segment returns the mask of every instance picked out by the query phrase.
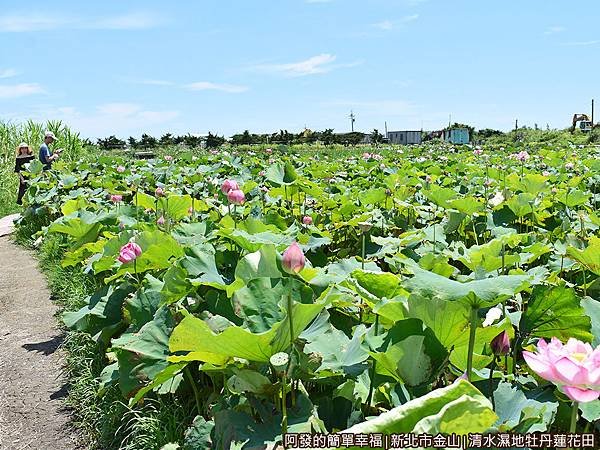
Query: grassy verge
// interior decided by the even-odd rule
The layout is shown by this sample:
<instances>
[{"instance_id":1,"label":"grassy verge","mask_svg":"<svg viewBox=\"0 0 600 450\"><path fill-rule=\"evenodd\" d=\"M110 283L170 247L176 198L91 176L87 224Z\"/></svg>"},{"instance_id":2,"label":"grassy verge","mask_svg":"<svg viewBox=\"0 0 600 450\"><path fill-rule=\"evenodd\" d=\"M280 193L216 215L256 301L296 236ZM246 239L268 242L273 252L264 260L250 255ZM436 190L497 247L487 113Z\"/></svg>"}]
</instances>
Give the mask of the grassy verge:
<instances>
[{"instance_id":1,"label":"grassy verge","mask_svg":"<svg viewBox=\"0 0 600 450\"><path fill-rule=\"evenodd\" d=\"M182 442L185 429L194 418L193 408L189 404L183 405L175 396L161 396L157 400L149 399L142 405L132 409L127 406L117 385L111 386L103 391L99 377L107 362L106 358L90 335L79 331L65 330L66 337L62 345L66 352L65 371L68 377L69 389L66 403L74 412L74 425L81 430L83 437L87 442L87 448L108 450L117 449L131 450L156 449L169 442ZM52 235L45 240L38 252L41 267L47 278L54 300L60 307L57 319L61 323L60 316L63 312L78 310L84 303L84 299L96 289L96 281L90 276L85 274L78 268L63 268L60 263L65 250L64 242L60 236ZM16 239L23 245L31 246L31 241L21 232Z\"/></svg>"}]
</instances>

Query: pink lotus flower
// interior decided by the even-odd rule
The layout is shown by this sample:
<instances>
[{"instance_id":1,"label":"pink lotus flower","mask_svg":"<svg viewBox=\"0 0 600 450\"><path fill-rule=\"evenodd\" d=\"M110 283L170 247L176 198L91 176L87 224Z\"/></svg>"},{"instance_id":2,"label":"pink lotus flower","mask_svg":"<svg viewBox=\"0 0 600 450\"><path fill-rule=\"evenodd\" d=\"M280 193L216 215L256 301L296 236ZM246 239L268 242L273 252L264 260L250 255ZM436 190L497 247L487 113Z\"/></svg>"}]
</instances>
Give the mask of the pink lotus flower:
<instances>
[{"instance_id":1,"label":"pink lotus flower","mask_svg":"<svg viewBox=\"0 0 600 450\"><path fill-rule=\"evenodd\" d=\"M230 190L227 194L228 201L231 203L236 204L243 204L245 201L245 196L244 194L241 190L237 189L233 189L235 190Z\"/></svg>"},{"instance_id":2,"label":"pink lotus flower","mask_svg":"<svg viewBox=\"0 0 600 450\"><path fill-rule=\"evenodd\" d=\"M543 170L542 175L546 177L550 176L550 172L546 171L544 171Z\"/></svg>"},{"instance_id":3,"label":"pink lotus flower","mask_svg":"<svg viewBox=\"0 0 600 450\"><path fill-rule=\"evenodd\" d=\"M237 182L233 180L228 179L226 180L225 180L221 187L221 192L222 190L223 194L228 194L230 191L239 189Z\"/></svg>"},{"instance_id":4,"label":"pink lotus flower","mask_svg":"<svg viewBox=\"0 0 600 450\"><path fill-rule=\"evenodd\" d=\"M304 225L310 225L314 222L313 221L312 217L307 215L303 217L302 221Z\"/></svg>"},{"instance_id":5,"label":"pink lotus flower","mask_svg":"<svg viewBox=\"0 0 600 450\"><path fill-rule=\"evenodd\" d=\"M479 156L483 154L483 150L482 149L478 147L479 148L476 148L473 152L474 155Z\"/></svg>"},{"instance_id":6,"label":"pink lotus flower","mask_svg":"<svg viewBox=\"0 0 600 450\"><path fill-rule=\"evenodd\" d=\"M155 195L156 197L160 197L164 196L164 191L161 187L157 187L155 191Z\"/></svg>"},{"instance_id":7,"label":"pink lotus flower","mask_svg":"<svg viewBox=\"0 0 600 450\"><path fill-rule=\"evenodd\" d=\"M141 247L137 243L130 242L121 247L118 259L121 263L128 263L134 260L141 255L142 251Z\"/></svg>"},{"instance_id":8,"label":"pink lotus flower","mask_svg":"<svg viewBox=\"0 0 600 450\"><path fill-rule=\"evenodd\" d=\"M530 156L527 151L521 151L515 155L515 158L519 161L524 162L528 160Z\"/></svg>"},{"instance_id":9,"label":"pink lotus flower","mask_svg":"<svg viewBox=\"0 0 600 450\"><path fill-rule=\"evenodd\" d=\"M162 226L165 224L165 220L164 216L161 215L157 220L157 225Z\"/></svg>"},{"instance_id":10,"label":"pink lotus flower","mask_svg":"<svg viewBox=\"0 0 600 450\"><path fill-rule=\"evenodd\" d=\"M600 395L600 345L595 350L589 345L571 337L565 346L554 336L548 344L543 338L537 342L537 353L524 351L523 356L529 367L541 377L555 384L570 399L577 402L589 402L597 399Z\"/></svg>"},{"instance_id":11,"label":"pink lotus flower","mask_svg":"<svg viewBox=\"0 0 600 450\"><path fill-rule=\"evenodd\" d=\"M119 173L121 173L125 172L126 168L123 166L118 166L116 170Z\"/></svg>"},{"instance_id":12,"label":"pink lotus flower","mask_svg":"<svg viewBox=\"0 0 600 450\"><path fill-rule=\"evenodd\" d=\"M264 177L265 175L265 171L260 171L259 174L260 177Z\"/></svg>"},{"instance_id":13,"label":"pink lotus flower","mask_svg":"<svg viewBox=\"0 0 600 450\"><path fill-rule=\"evenodd\" d=\"M194 213L194 209L191 205L188 209L188 214L191 215Z\"/></svg>"},{"instance_id":14,"label":"pink lotus flower","mask_svg":"<svg viewBox=\"0 0 600 450\"><path fill-rule=\"evenodd\" d=\"M122 201L122 195L114 194L110 196L110 200L114 203L118 203Z\"/></svg>"},{"instance_id":15,"label":"pink lotus flower","mask_svg":"<svg viewBox=\"0 0 600 450\"><path fill-rule=\"evenodd\" d=\"M285 271L289 273L298 273L305 267L306 259L304 254L299 246L296 242L294 242L284 251L282 261L282 265Z\"/></svg>"},{"instance_id":16,"label":"pink lotus flower","mask_svg":"<svg viewBox=\"0 0 600 450\"><path fill-rule=\"evenodd\" d=\"M171 161L173 160L173 156L169 155L165 155L164 159L167 161Z\"/></svg>"},{"instance_id":17,"label":"pink lotus flower","mask_svg":"<svg viewBox=\"0 0 600 450\"><path fill-rule=\"evenodd\" d=\"M273 150L270 148L268 148L264 151L268 154L272 154Z\"/></svg>"},{"instance_id":18,"label":"pink lotus flower","mask_svg":"<svg viewBox=\"0 0 600 450\"><path fill-rule=\"evenodd\" d=\"M565 169L568 170L572 170L574 168L574 164L573 162L569 162L565 164Z\"/></svg>"}]
</instances>

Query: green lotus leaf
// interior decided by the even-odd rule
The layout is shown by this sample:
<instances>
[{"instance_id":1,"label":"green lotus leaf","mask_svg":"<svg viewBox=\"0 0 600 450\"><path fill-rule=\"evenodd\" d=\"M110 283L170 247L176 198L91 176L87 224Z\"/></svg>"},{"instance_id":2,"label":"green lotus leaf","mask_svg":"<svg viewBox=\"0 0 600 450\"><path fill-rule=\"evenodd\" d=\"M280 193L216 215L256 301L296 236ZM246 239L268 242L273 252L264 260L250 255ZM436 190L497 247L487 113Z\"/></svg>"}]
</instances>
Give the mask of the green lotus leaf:
<instances>
[{"instance_id":1,"label":"green lotus leaf","mask_svg":"<svg viewBox=\"0 0 600 450\"><path fill-rule=\"evenodd\" d=\"M169 347L172 353L179 352L190 352L205 353L230 358L234 357L246 359L251 361L268 362L272 355L288 348L290 344L290 325L287 317L273 325L271 329L262 333L253 333L243 328L232 325L217 335L211 330L206 322L189 314L174 330L170 340ZM323 304L303 304L295 303L292 309L294 340L298 337L306 327L318 314L324 308Z\"/></svg>"},{"instance_id":2,"label":"green lotus leaf","mask_svg":"<svg viewBox=\"0 0 600 450\"><path fill-rule=\"evenodd\" d=\"M590 343L594 338L591 332L591 321L580 303L580 299L572 289L561 286L536 286L533 291L527 303L527 307L520 320L519 325L520 331L536 337L547 338L556 337L563 341L573 337Z\"/></svg>"}]
</instances>

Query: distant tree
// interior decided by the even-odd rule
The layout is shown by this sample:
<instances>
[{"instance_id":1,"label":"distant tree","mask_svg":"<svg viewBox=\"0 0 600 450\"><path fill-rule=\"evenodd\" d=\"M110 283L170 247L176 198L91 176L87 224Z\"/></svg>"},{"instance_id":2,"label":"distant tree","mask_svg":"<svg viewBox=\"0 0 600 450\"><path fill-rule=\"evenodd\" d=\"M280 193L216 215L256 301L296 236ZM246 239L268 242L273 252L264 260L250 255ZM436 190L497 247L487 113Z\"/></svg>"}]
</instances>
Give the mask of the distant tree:
<instances>
[{"instance_id":1,"label":"distant tree","mask_svg":"<svg viewBox=\"0 0 600 450\"><path fill-rule=\"evenodd\" d=\"M335 130L331 129L326 129L326 130L322 132L320 138L325 145L330 145L334 143L335 139L333 132Z\"/></svg>"},{"instance_id":2,"label":"distant tree","mask_svg":"<svg viewBox=\"0 0 600 450\"><path fill-rule=\"evenodd\" d=\"M174 138L172 134L170 133L166 133L161 137L159 141L160 145L166 146L167 145L173 145L174 143Z\"/></svg>"},{"instance_id":3,"label":"distant tree","mask_svg":"<svg viewBox=\"0 0 600 450\"><path fill-rule=\"evenodd\" d=\"M190 135L192 134L187 134L181 138L183 143L188 147L192 148L199 147L200 147L202 142L202 138L200 136Z\"/></svg>"},{"instance_id":4,"label":"distant tree","mask_svg":"<svg viewBox=\"0 0 600 450\"><path fill-rule=\"evenodd\" d=\"M127 140L130 147L135 149L139 147L138 141L135 138L131 136Z\"/></svg>"},{"instance_id":5,"label":"distant tree","mask_svg":"<svg viewBox=\"0 0 600 450\"><path fill-rule=\"evenodd\" d=\"M206 139L206 147L209 148L216 148L223 144L225 142L225 138L224 137L220 137L209 132L209 133Z\"/></svg>"},{"instance_id":6,"label":"distant tree","mask_svg":"<svg viewBox=\"0 0 600 450\"><path fill-rule=\"evenodd\" d=\"M375 128L371 134L371 139L373 143L378 144L383 141L384 136L376 129Z\"/></svg>"},{"instance_id":7,"label":"distant tree","mask_svg":"<svg viewBox=\"0 0 600 450\"><path fill-rule=\"evenodd\" d=\"M102 148L106 150L117 149L121 149L125 147L125 141L119 139L113 135L112 135L107 138L97 140L97 145Z\"/></svg>"},{"instance_id":8,"label":"distant tree","mask_svg":"<svg viewBox=\"0 0 600 450\"><path fill-rule=\"evenodd\" d=\"M489 138L493 136L501 136L505 133L501 132L503 131L486 128L487 129L483 129L476 131L475 135L477 139L485 139Z\"/></svg>"},{"instance_id":9,"label":"distant tree","mask_svg":"<svg viewBox=\"0 0 600 450\"><path fill-rule=\"evenodd\" d=\"M156 147L158 143L157 139L149 135L144 133L141 137L139 144L142 147L151 149Z\"/></svg>"}]
</instances>

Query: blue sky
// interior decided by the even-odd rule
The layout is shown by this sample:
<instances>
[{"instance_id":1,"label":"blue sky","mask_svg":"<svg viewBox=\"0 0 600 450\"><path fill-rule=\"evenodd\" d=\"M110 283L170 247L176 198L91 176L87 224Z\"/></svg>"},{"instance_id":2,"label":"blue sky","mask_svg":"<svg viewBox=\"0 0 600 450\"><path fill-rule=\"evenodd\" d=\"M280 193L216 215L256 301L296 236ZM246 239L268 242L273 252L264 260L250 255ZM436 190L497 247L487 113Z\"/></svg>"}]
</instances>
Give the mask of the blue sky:
<instances>
[{"instance_id":1,"label":"blue sky","mask_svg":"<svg viewBox=\"0 0 600 450\"><path fill-rule=\"evenodd\" d=\"M517 117L520 124L567 128L573 113L589 112L591 98L600 96L598 89L600 36L595 20L600 16L600 2L577 3L543 0L489 2L470 0L311 0L163 1L145 0L88 2L3 0L0 16L0 120L62 119L88 137L172 133L205 133L209 131L227 135L246 129L257 132L334 128L336 132L348 131L350 109L357 115L356 128L363 131L383 130L385 120L389 129L439 129L451 119L483 128L511 129Z\"/></svg>"}]
</instances>

